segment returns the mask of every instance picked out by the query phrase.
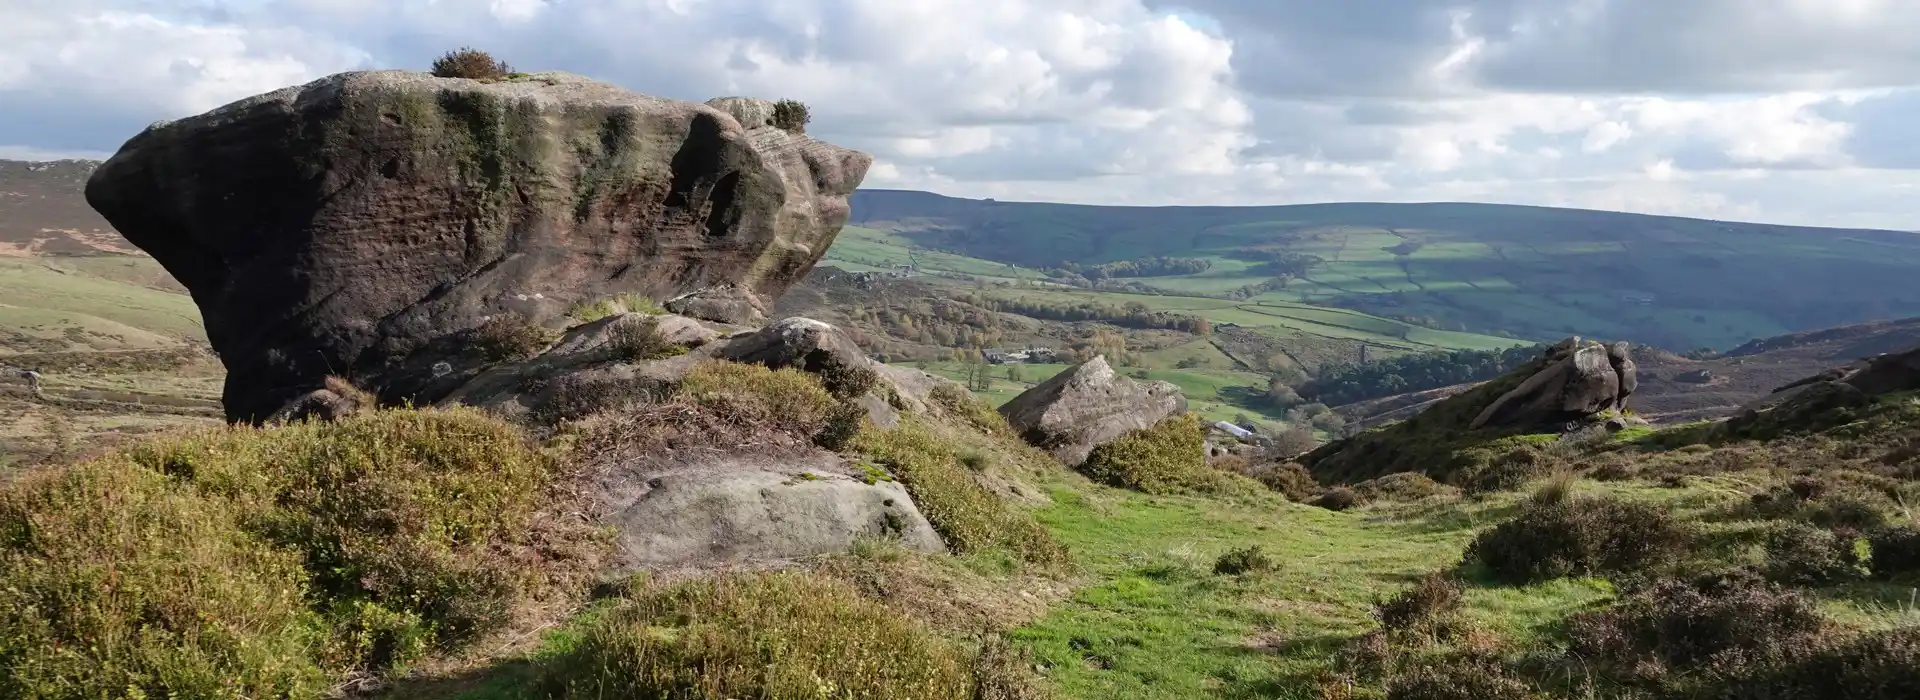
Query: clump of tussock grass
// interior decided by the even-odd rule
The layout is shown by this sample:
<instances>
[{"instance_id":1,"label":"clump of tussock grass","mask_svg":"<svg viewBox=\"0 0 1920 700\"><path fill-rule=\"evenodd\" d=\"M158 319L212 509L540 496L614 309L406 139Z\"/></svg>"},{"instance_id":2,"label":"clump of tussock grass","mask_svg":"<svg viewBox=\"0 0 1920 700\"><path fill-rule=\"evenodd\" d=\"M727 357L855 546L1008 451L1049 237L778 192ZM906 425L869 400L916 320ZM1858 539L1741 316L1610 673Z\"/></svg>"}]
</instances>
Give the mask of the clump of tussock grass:
<instances>
[{"instance_id":1,"label":"clump of tussock grass","mask_svg":"<svg viewBox=\"0 0 1920 700\"><path fill-rule=\"evenodd\" d=\"M665 309L651 298L635 294L622 294L613 297L577 303L568 309L567 316L580 323L587 323L612 316L628 313L659 315L667 313Z\"/></svg>"}]
</instances>

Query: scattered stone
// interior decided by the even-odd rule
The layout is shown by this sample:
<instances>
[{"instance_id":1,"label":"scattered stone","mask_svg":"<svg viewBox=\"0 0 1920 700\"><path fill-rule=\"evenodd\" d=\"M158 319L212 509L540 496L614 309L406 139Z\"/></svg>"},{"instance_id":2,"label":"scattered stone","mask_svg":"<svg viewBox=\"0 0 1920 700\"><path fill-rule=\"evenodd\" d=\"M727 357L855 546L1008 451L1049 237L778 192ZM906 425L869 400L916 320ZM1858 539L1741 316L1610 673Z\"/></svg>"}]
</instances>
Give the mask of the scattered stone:
<instances>
[{"instance_id":1,"label":"scattered stone","mask_svg":"<svg viewBox=\"0 0 1920 700\"><path fill-rule=\"evenodd\" d=\"M893 480L864 479L852 474L853 467L837 456L819 452L802 458L734 455L617 470L603 479L599 495L609 515L605 519L616 531L618 567L628 571L645 569L708 568L750 562L789 560L845 550L862 537L896 537L908 548L931 552L944 551L944 544L901 485Z\"/></svg>"},{"instance_id":2,"label":"scattered stone","mask_svg":"<svg viewBox=\"0 0 1920 700\"><path fill-rule=\"evenodd\" d=\"M668 311L697 319L728 324L748 326L758 326L767 322L766 304L751 292L729 284L685 294L668 301L663 305Z\"/></svg>"},{"instance_id":3,"label":"scattered stone","mask_svg":"<svg viewBox=\"0 0 1920 700\"><path fill-rule=\"evenodd\" d=\"M1169 417L1186 412L1187 402L1177 385L1161 381L1139 382L1116 373L1103 357L1098 357L1067 369L1017 396L999 409L1012 428L1027 441L1050 452L1069 466L1079 466L1093 449L1133 431L1150 427Z\"/></svg>"}]
</instances>

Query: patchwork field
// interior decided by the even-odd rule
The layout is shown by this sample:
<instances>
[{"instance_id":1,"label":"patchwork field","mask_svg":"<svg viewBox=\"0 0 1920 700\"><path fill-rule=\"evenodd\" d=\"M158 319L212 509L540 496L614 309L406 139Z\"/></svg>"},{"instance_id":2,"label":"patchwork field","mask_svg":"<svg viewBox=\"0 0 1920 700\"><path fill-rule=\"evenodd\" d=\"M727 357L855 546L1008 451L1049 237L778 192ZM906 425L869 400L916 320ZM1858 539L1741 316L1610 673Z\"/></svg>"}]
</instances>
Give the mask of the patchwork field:
<instances>
[{"instance_id":1,"label":"patchwork field","mask_svg":"<svg viewBox=\"0 0 1920 700\"><path fill-rule=\"evenodd\" d=\"M1310 256L1315 262L1257 300L1343 307L1379 316L1418 319L1421 326L1546 341L1570 334L1620 338L1680 350L1702 347L1729 348L1756 337L1878 319L1920 315L1920 293L1899 282L1920 262L1920 236L1909 232L1807 228L1537 207L1471 204L1337 204L1260 207L1112 207L955 199L922 192L864 190L855 196L855 222L918 246L1038 269L1073 262L1083 265L1165 256L1203 260L1211 265L1201 273L1122 279L1174 294L1219 296L1275 277L1254 261L1279 255ZM1472 341L1431 337L1421 342L1457 346Z\"/></svg>"}]
</instances>

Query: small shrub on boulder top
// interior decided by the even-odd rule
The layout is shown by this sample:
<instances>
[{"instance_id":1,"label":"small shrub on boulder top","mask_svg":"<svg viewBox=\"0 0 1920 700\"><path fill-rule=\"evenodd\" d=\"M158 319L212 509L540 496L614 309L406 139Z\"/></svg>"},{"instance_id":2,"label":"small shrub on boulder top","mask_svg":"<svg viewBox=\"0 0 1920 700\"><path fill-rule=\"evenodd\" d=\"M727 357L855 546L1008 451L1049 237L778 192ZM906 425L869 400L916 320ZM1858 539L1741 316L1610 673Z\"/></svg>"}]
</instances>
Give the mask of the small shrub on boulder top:
<instances>
[{"instance_id":1,"label":"small shrub on boulder top","mask_svg":"<svg viewBox=\"0 0 1920 700\"><path fill-rule=\"evenodd\" d=\"M1165 419L1149 428L1134 431L1094 449L1080 468L1091 478L1109 485L1133 489L1152 494L1175 494L1196 493L1222 495L1242 494L1264 490L1259 484L1243 476L1209 466L1205 459L1204 425L1192 413Z\"/></svg>"},{"instance_id":2,"label":"small shrub on boulder top","mask_svg":"<svg viewBox=\"0 0 1920 700\"><path fill-rule=\"evenodd\" d=\"M609 331L609 345L615 356L626 361L637 361L666 358L687 353L687 347L669 341L659 330L657 318L650 317L642 319L628 319L616 321Z\"/></svg>"},{"instance_id":3,"label":"small shrub on boulder top","mask_svg":"<svg viewBox=\"0 0 1920 700\"><path fill-rule=\"evenodd\" d=\"M1818 586L1844 582L1860 578L1865 571L1855 547L1855 538L1803 523L1790 523L1770 533L1765 545L1766 556L1765 571L1770 580L1789 585Z\"/></svg>"},{"instance_id":4,"label":"small shrub on boulder top","mask_svg":"<svg viewBox=\"0 0 1920 700\"><path fill-rule=\"evenodd\" d=\"M632 698L918 698L929 700L972 700L975 684L971 656L921 625L861 595L845 583L803 573L732 574L648 590L594 622L568 652L549 662L543 673L547 697L569 699Z\"/></svg>"},{"instance_id":5,"label":"small shrub on boulder top","mask_svg":"<svg viewBox=\"0 0 1920 700\"><path fill-rule=\"evenodd\" d=\"M444 78L460 78L480 80L494 80L504 77L513 72L510 66L503 62L495 59L488 53L467 46L445 54L433 62L431 72L434 76Z\"/></svg>"},{"instance_id":6,"label":"small shrub on boulder top","mask_svg":"<svg viewBox=\"0 0 1920 700\"><path fill-rule=\"evenodd\" d=\"M773 110L773 118L774 124L777 128L797 134L804 134L807 126L810 122L810 111L804 103L790 99L783 99L775 103Z\"/></svg>"},{"instance_id":7,"label":"small shrub on boulder top","mask_svg":"<svg viewBox=\"0 0 1920 700\"><path fill-rule=\"evenodd\" d=\"M590 534L538 516L548 502L555 466L511 428L476 411L374 411L334 422L212 430L145 443L122 454L39 473L8 484L0 498L0 698L123 697L133 687L152 697L319 697L351 671L403 665L430 649L453 647L501 624L515 603L547 592L591 561Z\"/></svg>"},{"instance_id":8,"label":"small shrub on boulder top","mask_svg":"<svg viewBox=\"0 0 1920 700\"><path fill-rule=\"evenodd\" d=\"M1875 577L1886 578L1907 574L1920 573L1920 528L1907 525L1882 528L1869 535L1870 567Z\"/></svg>"},{"instance_id":9,"label":"small shrub on boulder top","mask_svg":"<svg viewBox=\"0 0 1920 700\"><path fill-rule=\"evenodd\" d=\"M1385 685L1385 699L1390 700L1531 700L1540 697L1530 686L1493 662L1478 659L1456 658L1415 664L1389 677Z\"/></svg>"},{"instance_id":10,"label":"small shrub on boulder top","mask_svg":"<svg viewBox=\"0 0 1920 700\"><path fill-rule=\"evenodd\" d=\"M1789 589L1742 579L1694 582L1664 579L1628 595L1608 609L1575 614L1568 622L1569 653L1579 658L1600 661L1631 680L1662 683L1670 673L1702 673L1705 680L1715 683L1807 653L1826 640L1834 629L1811 600Z\"/></svg>"},{"instance_id":11,"label":"small shrub on boulder top","mask_svg":"<svg viewBox=\"0 0 1920 700\"><path fill-rule=\"evenodd\" d=\"M1454 575L1444 572L1436 572L1423 577L1413 586L1389 599L1376 601L1374 615L1384 630L1399 631L1433 627L1460 610L1464 603L1464 583Z\"/></svg>"},{"instance_id":12,"label":"small shrub on boulder top","mask_svg":"<svg viewBox=\"0 0 1920 700\"><path fill-rule=\"evenodd\" d=\"M712 360L702 362L687 372L675 392L676 397L688 400L737 422L742 430L778 430L802 437L810 437L827 424L840 404L822 385L818 377L794 368L770 369L762 365Z\"/></svg>"},{"instance_id":13,"label":"small shrub on boulder top","mask_svg":"<svg viewBox=\"0 0 1920 700\"><path fill-rule=\"evenodd\" d=\"M550 341L549 334L542 328L521 314L510 312L492 316L469 333L469 343L483 357L492 361L522 360L533 357L546 347Z\"/></svg>"},{"instance_id":14,"label":"small shrub on boulder top","mask_svg":"<svg viewBox=\"0 0 1920 700\"><path fill-rule=\"evenodd\" d=\"M880 379L877 371L865 366L851 366L835 364L828 366L820 372L821 382L830 394L841 400L850 400L869 393L879 386Z\"/></svg>"},{"instance_id":15,"label":"small shrub on boulder top","mask_svg":"<svg viewBox=\"0 0 1920 700\"><path fill-rule=\"evenodd\" d=\"M1912 626L1860 634L1846 640L1830 643L1788 662L1759 669L1718 689L1712 697L1730 700L1819 700L1844 698L1848 700L1907 700L1920 696L1920 628Z\"/></svg>"},{"instance_id":16,"label":"small shrub on boulder top","mask_svg":"<svg viewBox=\"0 0 1920 700\"><path fill-rule=\"evenodd\" d=\"M1276 564L1264 553L1259 545L1251 545L1247 547L1232 549L1216 559L1213 570L1216 574L1236 576L1269 572L1276 568Z\"/></svg>"},{"instance_id":17,"label":"small shrub on boulder top","mask_svg":"<svg viewBox=\"0 0 1920 700\"><path fill-rule=\"evenodd\" d=\"M1481 533L1466 549L1464 560L1481 564L1494 579L1510 583L1529 583L1570 576L1646 571L1667 564L1689 549L1692 533L1666 509L1650 504L1605 497L1582 497L1554 503L1526 503L1517 517Z\"/></svg>"},{"instance_id":18,"label":"small shrub on boulder top","mask_svg":"<svg viewBox=\"0 0 1920 700\"><path fill-rule=\"evenodd\" d=\"M1356 507L1364 501L1355 489L1344 486L1333 486L1324 490L1311 501L1311 505L1334 511L1343 511Z\"/></svg>"}]
</instances>

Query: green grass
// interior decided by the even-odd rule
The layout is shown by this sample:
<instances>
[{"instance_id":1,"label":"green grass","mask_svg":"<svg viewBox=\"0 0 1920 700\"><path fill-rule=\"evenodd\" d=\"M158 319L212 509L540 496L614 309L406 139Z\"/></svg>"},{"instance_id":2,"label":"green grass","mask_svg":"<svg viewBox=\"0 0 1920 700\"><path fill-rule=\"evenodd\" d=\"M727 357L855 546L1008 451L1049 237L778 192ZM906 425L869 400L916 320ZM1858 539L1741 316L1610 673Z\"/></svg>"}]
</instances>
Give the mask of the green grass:
<instances>
[{"instance_id":1,"label":"green grass","mask_svg":"<svg viewBox=\"0 0 1920 700\"><path fill-rule=\"evenodd\" d=\"M0 333L11 332L61 346L38 349L132 349L175 346L185 340L206 341L198 310L188 296L126 281L150 276L151 271L134 267L123 270L119 259L108 261L77 258L42 263L40 259L0 259ZM89 270L99 271L103 276L89 274Z\"/></svg>"},{"instance_id":2,"label":"green grass","mask_svg":"<svg viewBox=\"0 0 1920 700\"><path fill-rule=\"evenodd\" d=\"M1017 632L1068 698L1311 698L1311 680L1338 646L1373 627L1370 616L1374 600L1405 588L1416 576L1453 565L1479 525L1489 524L1511 506L1503 500L1432 507L1409 506L1338 513L1302 505L1234 504L1210 499L1150 496L1105 489L1086 492L1061 488L1053 492L1055 504L1038 515L1075 554L1078 564L1098 579L1048 616ZM1473 588L1468 595L1468 616L1502 633L1521 638L1538 635L1564 615L1611 595L1606 583L1584 580L1562 580L1524 588ZM1254 577L1221 577L1210 570L1216 556L1246 546L1258 546L1279 565L1273 573Z\"/></svg>"}]
</instances>

